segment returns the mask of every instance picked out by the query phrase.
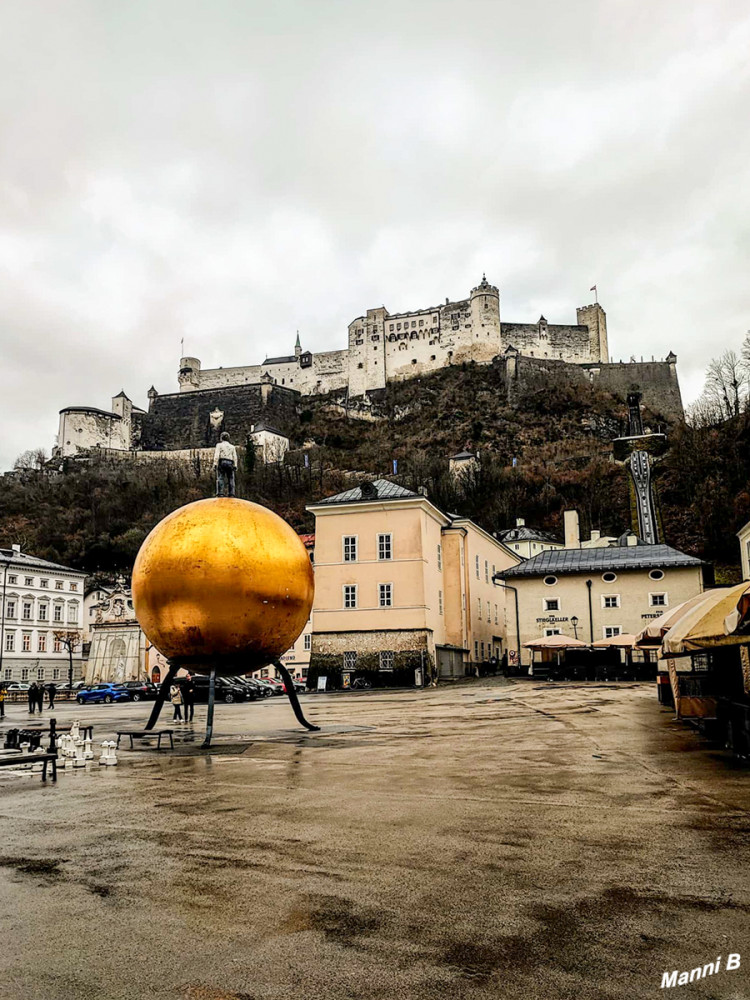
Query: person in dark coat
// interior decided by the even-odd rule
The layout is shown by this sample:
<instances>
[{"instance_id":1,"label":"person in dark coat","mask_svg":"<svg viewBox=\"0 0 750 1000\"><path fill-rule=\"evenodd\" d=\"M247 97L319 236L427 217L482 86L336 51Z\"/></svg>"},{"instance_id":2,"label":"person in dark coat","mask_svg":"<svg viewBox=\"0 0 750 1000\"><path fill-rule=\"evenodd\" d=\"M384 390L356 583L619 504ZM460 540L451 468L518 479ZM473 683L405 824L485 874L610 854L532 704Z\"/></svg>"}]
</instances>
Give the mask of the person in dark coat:
<instances>
[{"instance_id":1,"label":"person in dark coat","mask_svg":"<svg viewBox=\"0 0 750 1000\"><path fill-rule=\"evenodd\" d=\"M54 709L54 702L57 691L56 684L52 683L48 685L47 692L48 690L49 708L50 710Z\"/></svg>"},{"instance_id":2,"label":"person in dark coat","mask_svg":"<svg viewBox=\"0 0 750 1000\"><path fill-rule=\"evenodd\" d=\"M34 714L37 703L37 687L36 682L32 682L28 690L28 696L29 714Z\"/></svg>"},{"instance_id":3,"label":"person in dark coat","mask_svg":"<svg viewBox=\"0 0 750 1000\"><path fill-rule=\"evenodd\" d=\"M43 711L44 705L44 701L45 687L43 683L40 683L37 688L37 704L40 715Z\"/></svg>"},{"instance_id":4,"label":"person in dark coat","mask_svg":"<svg viewBox=\"0 0 750 1000\"><path fill-rule=\"evenodd\" d=\"M195 693L195 687L192 675L189 674L182 682L182 689L184 708L185 722L192 722L194 715Z\"/></svg>"}]
</instances>

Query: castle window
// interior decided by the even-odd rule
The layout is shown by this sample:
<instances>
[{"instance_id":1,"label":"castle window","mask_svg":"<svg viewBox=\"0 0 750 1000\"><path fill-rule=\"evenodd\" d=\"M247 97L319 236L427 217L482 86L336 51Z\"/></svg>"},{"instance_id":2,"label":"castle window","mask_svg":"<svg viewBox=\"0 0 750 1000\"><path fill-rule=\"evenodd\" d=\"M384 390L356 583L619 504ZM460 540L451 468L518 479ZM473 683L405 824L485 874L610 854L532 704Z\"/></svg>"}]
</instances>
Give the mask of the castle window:
<instances>
[{"instance_id":1,"label":"castle window","mask_svg":"<svg viewBox=\"0 0 750 1000\"><path fill-rule=\"evenodd\" d=\"M389 330L392 332L394 329L394 325L392 322L389 326Z\"/></svg>"},{"instance_id":2,"label":"castle window","mask_svg":"<svg viewBox=\"0 0 750 1000\"><path fill-rule=\"evenodd\" d=\"M431 361L435 361L436 360L436 356L435 355L431 355L430 358Z\"/></svg>"},{"instance_id":3,"label":"castle window","mask_svg":"<svg viewBox=\"0 0 750 1000\"><path fill-rule=\"evenodd\" d=\"M412 328L416 328L416 321L414 320L412 320L411 325Z\"/></svg>"},{"instance_id":4,"label":"castle window","mask_svg":"<svg viewBox=\"0 0 750 1000\"><path fill-rule=\"evenodd\" d=\"M373 334L371 338L372 341L379 341L379 334Z\"/></svg>"},{"instance_id":5,"label":"castle window","mask_svg":"<svg viewBox=\"0 0 750 1000\"><path fill-rule=\"evenodd\" d=\"M395 334L390 334L388 338L389 342L393 342L397 339L396 338Z\"/></svg>"},{"instance_id":6,"label":"castle window","mask_svg":"<svg viewBox=\"0 0 750 1000\"><path fill-rule=\"evenodd\" d=\"M401 329L401 323L397 323L397 325L396 327L399 332Z\"/></svg>"},{"instance_id":7,"label":"castle window","mask_svg":"<svg viewBox=\"0 0 750 1000\"><path fill-rule=\"evenodd\" d=\"M417 332L412 332L410 335L410 339L414 340L419 338L419 336Z\"/></svg>"},{"instance_id":8,"label":"castle window","mask_svg":"<svg viewBox=\"0 0 750 1000\"><path fill-rule=\"evenodd\" d=\"M421 319L419 321L419 325L421 328L424 324L424 321L425 320Z\"/></svg>"},{"instance_id":9,"label":"castle window","mask_svg":"<svg viewBox=\"0 0 750 1000\"><path fill-rule=\"evenodd\" d=\"M363 368L363 363L359 362L357 366L359 370Z\"/></svg>"},{"instance_id":10,"label":"castle window","mask_svg":"<svg viewBox=\"0 0 750 1000\"><path fill-rule=\"evenodd\" d=\"M411 363L413 364L413 365L417 363L417 359L412 359Z\"/></svg>"}]
</instances>

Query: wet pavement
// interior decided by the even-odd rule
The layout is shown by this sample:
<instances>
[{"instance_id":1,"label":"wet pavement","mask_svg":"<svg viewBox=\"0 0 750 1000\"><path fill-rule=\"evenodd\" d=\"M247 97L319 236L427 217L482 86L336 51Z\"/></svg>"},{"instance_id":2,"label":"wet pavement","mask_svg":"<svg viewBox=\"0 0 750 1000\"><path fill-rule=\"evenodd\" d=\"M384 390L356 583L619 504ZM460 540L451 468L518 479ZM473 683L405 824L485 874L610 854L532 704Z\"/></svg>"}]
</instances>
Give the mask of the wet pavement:
<instances>
[{"instance_id":1,"label":"wet pavement","mask_svg":"<svg viewBox=\"0 0 750 1000\"><path fill-rule=\"evenodd\" d=\"M178 726L177 751L120 750L120 766L65 773L55 785L0 769L0 997L15 1000L263 1000L349 998L626 998L660 996L663 971L690 969L737 951L750 966L750 773L657 706L652 685L551 685L491 681L421 692L372 692L304 697L303 708L323 731L308 734L297 727L286 699L217 707L215 751L200 751L192 727ZM75 716L94 723L95 746L118 728L143 724L150 706L60 706L55 714L62 725ZM680 997L748 998L750 978L743 967L674 990ZM20 706L9 706L5 727L29 720Z\"/></svg>"}]
</instances>

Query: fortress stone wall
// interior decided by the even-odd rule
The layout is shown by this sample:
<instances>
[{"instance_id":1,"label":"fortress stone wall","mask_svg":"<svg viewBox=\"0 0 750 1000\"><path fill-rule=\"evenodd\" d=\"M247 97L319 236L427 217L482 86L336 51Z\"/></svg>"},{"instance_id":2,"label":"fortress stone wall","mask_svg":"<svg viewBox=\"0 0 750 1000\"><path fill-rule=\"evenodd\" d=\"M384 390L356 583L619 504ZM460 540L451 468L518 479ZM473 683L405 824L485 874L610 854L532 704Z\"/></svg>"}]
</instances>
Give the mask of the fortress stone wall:
<instances>
[{"instance_id":1,"label":"fortress stone wall","mask_svg":"<svg viewBox=\"0 0 750 1000\"><path fill-rule=\"evenodd\" d=\"M484 278L466 299L401 313L391 313L384 307L372 309L349 323L347 348L318 354L303 351L298 338L292 355L270 358L257 365L203 370L199 358L182 357L178 377L181 392L256 383L267 377L277 385L292 388L304 395L321 394L346 388L349 397L360 397L371 391L384 388L387 382L415 377L449 365L471 361L489 363L511 345L524 355L580 363L608 362L606 314L598 303L578 308L575 325L549 324L543 315L536 324L501 322L499 290Z\"/></svg>"}]
</instances>

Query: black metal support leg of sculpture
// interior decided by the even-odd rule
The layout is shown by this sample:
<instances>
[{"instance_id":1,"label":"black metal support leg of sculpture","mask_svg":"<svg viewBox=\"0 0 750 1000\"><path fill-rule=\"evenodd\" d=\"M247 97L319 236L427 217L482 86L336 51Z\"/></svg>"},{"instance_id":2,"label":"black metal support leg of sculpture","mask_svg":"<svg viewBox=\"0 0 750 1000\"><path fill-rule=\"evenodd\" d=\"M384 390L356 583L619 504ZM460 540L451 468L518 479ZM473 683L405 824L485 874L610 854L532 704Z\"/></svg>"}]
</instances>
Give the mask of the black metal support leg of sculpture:
<instances>
[{"instance_id":1,"label":"black metal support leg of sculpture","mask_svg":"<svg viewBox=\"0 0 750 1000\"><path fill-rule=\"evenodd\" d=\"M207 722L206 733L202 748L208 748L211 744L213 728L213 722L215 699L215 678L216 674L215 670L211 670L209 682L209 688L207 714Z\"/></svg>"},{"instance_id":2,"label":"black metal support leg of sculpture","mask_svg":"<svg viewBox=\"0 0 750 1000\"><path fill-rule=\"evenodd\" d=\"M170 663L166 677L162 683L154 703L151 714L145 728L147 730L153 729L158 720L165 701L169 693L170 688L178 670L178 666Z\"/></svg>"},{"instance_id":3,"label":"black metal support leg of sculpture","mask_svg":"<svg viewBox=\"0 0 750 1000\"><path fill-rule=\"evenodd\" d=\"M312 724L307 721L302 711L292 679L286 667L279 661L275 661L274 665L281 674L288 697L295 715L299 723L310 731L319 731L320 727Z\"/></svg>"}]
</instances>

